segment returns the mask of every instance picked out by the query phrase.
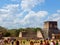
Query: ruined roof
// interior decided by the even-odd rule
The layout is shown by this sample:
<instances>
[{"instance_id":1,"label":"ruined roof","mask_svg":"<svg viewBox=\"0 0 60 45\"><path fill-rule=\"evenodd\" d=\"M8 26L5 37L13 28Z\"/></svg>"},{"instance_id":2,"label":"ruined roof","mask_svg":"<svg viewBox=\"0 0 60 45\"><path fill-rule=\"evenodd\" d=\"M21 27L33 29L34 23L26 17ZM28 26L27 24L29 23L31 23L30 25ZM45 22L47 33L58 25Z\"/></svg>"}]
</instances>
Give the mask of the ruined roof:
<instances>
[{"instance_id":1,"label":"ruined roof","mask_svg":"<svg viewBox=\"0 0 60 45\"><path fill-rule=\"evenodd\" d=\"M56 22L57 24L57 21L46 21L43 23L53 22L51 23Z\"/></svg>"}]
</instances>

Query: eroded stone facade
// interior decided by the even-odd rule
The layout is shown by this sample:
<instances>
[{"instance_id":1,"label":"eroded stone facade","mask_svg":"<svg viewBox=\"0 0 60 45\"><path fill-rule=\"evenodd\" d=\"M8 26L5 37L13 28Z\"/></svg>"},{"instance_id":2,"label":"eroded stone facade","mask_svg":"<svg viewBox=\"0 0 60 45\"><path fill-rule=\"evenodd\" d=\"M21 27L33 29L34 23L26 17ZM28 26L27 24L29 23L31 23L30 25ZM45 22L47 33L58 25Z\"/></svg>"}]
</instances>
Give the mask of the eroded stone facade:
<instances>
[{"instance_id":1,"label":"eroded stone facade","mask_svg":"<svg viewBox=\"0 0 60 45\"><path fill-rule=\"evenodd\" d=\"M38 30L35 32L31 30L27 31L20 32L19 37L22 37L27 38L25 37L30 38L46 38L44 39L49 38L50 39L54 37L55 38L57 38L60 37L60 30L58 28L57 21L48 21L44 22L44 27L42 31L40 30ZM53 36L53 34L54 34L54 35ZM57 36L58 36L59 37L57 37Z\"/></svg>"},{"instance_id":2,"label":"eroded stone facade","mask_svg":"<svg viewBox=\"0 0 60 45\"><path fill-rule=\"evenodd\" d=\"M44 35L45 38L52 38L52 34L57 35L55 34L60 34L60 30L58 29L57 22L55 21L46 21L44 24L44 30L43 31L45 35L46 33L46 36Z\"/></svg>"},{"instance_id":3,"label":"eroded stone facade","mask_svg":"<svg viewBox=\"0 0 60 45\"><path fill-rule=\"evenodd\" d=\"M26 38L43 38L43 36L40 30L35 31L37 32L31 30L29 31L20 32L19 37L20 37L23 38L21 37Z\"/></svg>"}]
</instances>

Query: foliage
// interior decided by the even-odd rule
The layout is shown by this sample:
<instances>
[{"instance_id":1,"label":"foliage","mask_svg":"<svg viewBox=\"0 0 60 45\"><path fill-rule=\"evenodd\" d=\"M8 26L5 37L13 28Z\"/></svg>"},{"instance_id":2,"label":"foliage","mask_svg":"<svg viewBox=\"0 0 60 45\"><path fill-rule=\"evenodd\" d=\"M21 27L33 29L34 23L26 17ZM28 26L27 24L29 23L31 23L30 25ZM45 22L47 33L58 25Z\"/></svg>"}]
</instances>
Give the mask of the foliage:
<instances>
[{"instance_id":1,"label":"foliage","mask_svg":"<svg viewBox=\"0 0 60 45\"><path fill-rule=\"evenodd\" d=\"M42 29L40 28L25 28L13 29L7 29L3 27L0 26L0 34L2 31L3 35L3 36L8 37L8 36L11 37L9 36L14 37L18 37L20 32L26 31L30 32L31 31L35 31L36 33L38 29L39 30L42 32Z\"/></svg>"},{"instance_id":2,"label":"foliage","mask_svg":"<svg viewBox=\"0 0 60 45\"><path fill-rule=\"evenodd\" d=\"M11 36L11 33L7 32L6 32L4 36L6 37Z\"/></svg>"}]
</instances>

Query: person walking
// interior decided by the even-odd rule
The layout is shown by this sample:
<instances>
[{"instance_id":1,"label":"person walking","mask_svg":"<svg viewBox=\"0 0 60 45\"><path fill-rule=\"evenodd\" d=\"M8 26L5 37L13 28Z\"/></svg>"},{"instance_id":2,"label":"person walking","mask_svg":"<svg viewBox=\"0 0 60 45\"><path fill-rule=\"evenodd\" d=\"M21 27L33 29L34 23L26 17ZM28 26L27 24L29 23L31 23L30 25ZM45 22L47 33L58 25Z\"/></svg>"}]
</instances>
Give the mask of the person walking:
<instances>
[{"instance_id":1,"label":"person walking","mask_svg":"<svg viewBox=\"0 0 60 45\"><path fill-rule=\"evenodd\" d=\"M43 45L46 45L46 40L44 40L43 43Z\"/></svg>"},{"instance_id":2,"label":"person walking","mask_svg":"<svg viewBox=\"0 0 60 45\"><path fill-rule=\"evenodd\" d=\"M32 41L31 40L30 45L34 45L34 42Z\"/></svg>"},{"instance_id":3,"label":"person walking","mask_svg":"<svg viewBox=\"0 0 60 45\"><path fill-rule=\"evenodd\" d=\"M0 41L0 45L4 45L4 40L2 38Z\"/></svg>"},{"instance_id":4,"label":"person walking","mask_svg":"<svg viewBox=\"0 0 60 45\"><path fill-rule=\"evenodd\" d=\"M49 42L49 40L46 40L46 45L50 45Z\"/></svg>"},{"instance_id":5,"label":"person walking","mask_svg":"<svg viewBox=\"0 0 60 45\"><path fill-rule=\"evenodd\" d=\"M41 45L43 45L43 41L41 39L40 44Z\"/></svg>"},{"instance_id":6,"label":"person walking","mask_svg":"<svg viewBox=\"0 0 60 45\"><path fill-rule=\"evenodd\" d=\"M17 45L19 45L19 41L17 39L16 44Z\"/></svg>"},{"instance_id":7,"label":"person walking","mask_svg":"<svg viewBox=\"0 0 60 45\"><path fill-rule=\"evenodd\" d=\"M55 45L55 42L52 40L51 39L50 45Z\"/></svg>"},{"instance_id":8,"label":"person walking","mask_svg":"<svg viewBox=\"0 0 60 45\"><path fill-rule=\"evenodd\" d=\"M60 41L59 39L58 45L60 45Z\"/></svg>"},{"instance_id":9,"label":"person walking","mask_svg":"<svg viewBox=\"0 0 60 45\"><path fill-rule=\"evenodd\" d=\"M14 45L14 40L11 41L12 45Z\"/></svg>"},{"instance_id":10,"label":"person walking","mask_svg":"<svg viewBox=\"0 0 60 45\"><path fill-rule=\"evenodd\" d=\"M54 41L55 40L51 41L53 42L53 45L57 45L56 44Z\"/></svg>"},{"instance_id":11,"label":"person walking","mask_svg":"<svg viewBox=\"0 0 60 45\"><path fill-rule=\"evenodd\" d=\"M58 45L58 41L56 41L56 45Z\"/></svg>"},{"instance_id":12,"label":"person walking","mask_svg":"<svg viewBox=\"0 0 60 45\"><path fill-rule=\"evenodd\" d=\"M52 40L51 39L50 45L54 45Z\"/></svg>"}]
</instances>

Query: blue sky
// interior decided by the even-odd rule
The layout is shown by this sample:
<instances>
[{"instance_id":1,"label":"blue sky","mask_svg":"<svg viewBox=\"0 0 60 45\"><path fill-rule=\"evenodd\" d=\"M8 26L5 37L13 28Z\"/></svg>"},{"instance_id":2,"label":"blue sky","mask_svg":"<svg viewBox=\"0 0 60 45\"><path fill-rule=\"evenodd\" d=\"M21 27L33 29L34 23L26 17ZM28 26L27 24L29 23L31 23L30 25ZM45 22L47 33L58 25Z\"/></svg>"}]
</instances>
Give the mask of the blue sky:
<instances>
[{"instance_id":1,"label":"blue sky","mask_svg":"<svg viewBox=\"0 0 60 45\"><path fill-rule=\"evenodd\" d=\"M14 28L21 28L34 27L39 27L43 28L44 22L47 21L57 21L58 23L58 28L60 28L60 0L0 0L0 26L11 29Z\"/></svg>"}]
</instances>

